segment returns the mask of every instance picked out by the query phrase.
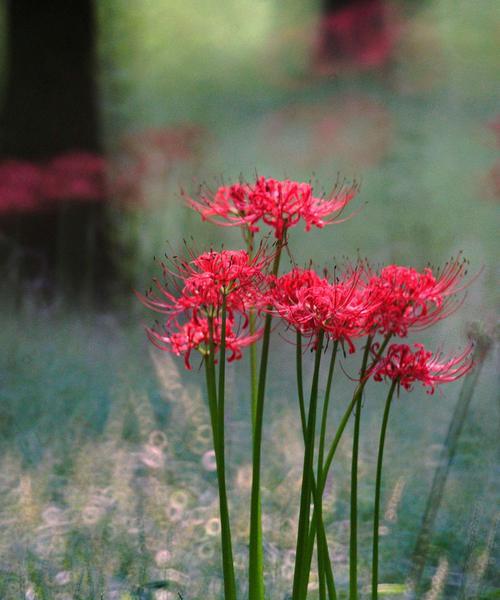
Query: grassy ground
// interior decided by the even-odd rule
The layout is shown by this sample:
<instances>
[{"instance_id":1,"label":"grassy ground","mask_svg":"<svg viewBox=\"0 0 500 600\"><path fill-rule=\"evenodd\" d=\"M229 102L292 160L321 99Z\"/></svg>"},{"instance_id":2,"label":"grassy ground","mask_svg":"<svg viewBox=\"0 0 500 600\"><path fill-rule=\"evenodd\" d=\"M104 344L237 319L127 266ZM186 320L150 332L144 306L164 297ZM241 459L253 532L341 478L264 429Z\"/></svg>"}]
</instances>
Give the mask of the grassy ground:
<instances>
[{"instance_id":1,"label":"grassy ground","mask_svg":"<svg viewBox=\"0 0 500 600\"><path fill-rule=\"evenodd\" d=\"M0 581L1 597L21 597L31 591L39 598L73 598L123 597L150 582L167 580L187 598L217 597L219 567L217 501L206 406L199 385L200 373L184 375L171 357L150 351L135 325L136 313L118 315L51 313L43 315L27 310L1 327L12 344L2 358L2 506L0 515L2 556ZM432 539L425 579L432 577L438 564L446 564L445 591L454 599L461 586L487 591L495 587L494 533L497 521L494 461L497 436L494 366L491 360L485 365L460 442ZM460 386L452 385L442 397L416 392L398 399L391 421L388 441L383 502L382 583L404 584L430 483ZM269 597L282 598L290 583L300 481L300 435L292 372L293 349L276 342L273 353L265 436L264 519ZM239 363L229 376L230 468L232 515L236 539L238 574L244 585L250 475L249 465L248 394L234 382L245 380L247 366ZM367 393L363 422L360 497L362 579L368 584L371 507L377 434L383 399L381 388L374 386ZM326 503L337 579L342 588L347 576L349 433L341 449ZM339 378L334 391L334 422L346 400L349 386ZM351 372L354 364L344 360L344 369Z\"/></svg>"}]
</instances>

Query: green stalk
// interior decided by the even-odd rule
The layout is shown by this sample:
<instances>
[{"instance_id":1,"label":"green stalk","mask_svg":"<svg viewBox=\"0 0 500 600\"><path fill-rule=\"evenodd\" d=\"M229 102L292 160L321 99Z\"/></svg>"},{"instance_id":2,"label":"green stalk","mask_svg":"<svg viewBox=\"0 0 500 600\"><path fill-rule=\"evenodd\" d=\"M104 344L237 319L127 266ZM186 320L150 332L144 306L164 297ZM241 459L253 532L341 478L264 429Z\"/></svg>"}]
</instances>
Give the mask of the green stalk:
<instances>
[{"instance_id":1,"label":"green stalk","mask_svg":"<svg viewBox=\"0 0 500 600\"><path fill-rule=\"evenodd\" d=\"M215 368L214 320L213 316L207 316L209 335L209 345L208 352L204 359L206 375L208 398L214 445L214 450L217 454L218 448L218 419L217 394Z\"/></svg>"},{"instance_id":2,"label":"green stalk","mask_svg":"<svg viewBox=\"0 0 500 600\"><path fill-rule=\"evenodd\" d=\"M225 451L224 428L225 378L226 328L227 316L225 295L224 294L222 308L221 337L220 351L219 382L218 396L213 397L210 403L216 407L216 428L214 432L214 443L216 459L221 525L221 538L225 600L236 600L236 587L233 558L230 525L225 476ZM216 390L214 344L213 339L213 319L209 319L210 351L208 357L209 362L207 386L213 396Z\"/></svg>"},{"instance_id":3,"label":"green stalk","mask_svg":"<svg viewBox=\"0 0 500 600\"><path fill-rule=\"evenodd\" d=\"M255 429L256 409L257 405L258 389L257 364L257 348L256 344L252 344L249 349L250 357L250 371L251 393L251 408L252 430L252 436ZM248 255L252 260L254 247L254 237L253 232L243 229L243 236L246 242ZM256 317L254 309L250 309L249 314L249 331L250 335L255 334L256 328Z\"/></svg>"},{"instance_id":4,"label":"green stalk","mask_svg":"<svg viewBox=\"0 0 500 600\"><path fill-rule=\"evenodd\" d=\"M263 552L262 541L260 481L261 452L264 405L271 327L272 316L268 313L265 320L262 345L262 349L255 412L255 423L253 433L252 468L252 481L250 515L249 565L249 600L264 600ZM273 275L277 275L283 244L280 240L275 254L272 271Z\"/></svg>"},{"instance_id":5,"label":"green stalk","mask_svg":"<svg viewBox=\"0 0 500 600\"><path fill-rule=\"evenodd\" d=\"M323 405L317 463L317 473L319 478L323 468L325 442L327 421L332 382L338 348L338 341L336 340L333 346L328 375L327 379L327 383ZM322 504L322 495L315 504L318 533L318 553L319 600L326 600L326 591L325 582L327 575L327 561L330 562L324 552L324 547L320 540L321 533L324 535L324 527L322 530L319 524L323 523ZM333 597L336 598L336 593L333 585ZM330 599L332 594L330 592Z\"/></svg>"},{"instance_id":6,"label":"green stalk","mask_svg":"<svg viewBox=\"0 0 500 600\"><path fill-rule=\"evenodd\" d=\"M358 394L363 392L360 384L354 393L352 400L345 412L341 420L333 441L328 452L322 474L317 483L317 493L320 498L323 495L329 470L342 435L358 398ZM314 510L311 529L308 540L304 563L309 573L312 558L314 543L314 539L316 528L316 506Z\"/></svg>"},{"instance_id":7,"label":"green stalk","mask_svg":"<svg viewBox=\"0 0 500 600\"><path fill-rule=\"evenodd\" d=\"M252 435L255 429L256 413L258 393L257 363L257 348L256 344L251 344L249 351L250 353L250 370L251 392L251 408L252 430ZM252 309L249 313L249 334L251 335L255 334L255 313Z\"/></svg>"},{"instance_id":8,"label":"green stalk","mask_svg":"<svg viewBox=\"0 0 500 600\"><path fill-rule=\"evenodd\" d=\"M355 407L355 419L354 426L351 471L350 523L350 543L349 580L350 600L357 600L358 596L357 581L357 504L358 464L360 425L362 402L362 394L359 394ZM363 356L360 374L360 380L363 381L365 374L372 340L372 336L368 336Z\"/></svg>"},{"instance_id":9,"label":"green stalk","mask_svg":"<svg viewBox=\"0 0 500 600\"><path fill-rule=\"evenodd\" d=\"M372 571L372 600L377 600L378 596L378 558L379 536L379 524L380 500L383 456L387 424L392 400L397 383L396 379L391 386L386 400L380 436L378 453L376 479L374 507L373 536Z\"/></svg>"},{"instance_id":10,"label":"green stalk","mask_svg":"<svg viewBox=\"0 0 500 600\"><path fill-rule=\"evenodd\" d=\"M321 547L326 571L325 575L330 600L336 600L336 593L333 575L324 526L322 519L322 511L315 510L314 514L317 515L317 522L313 523L312 534L312 544L314 544L314 540L317 530L318 538L318 548ZM302 430L304 441L306 440L306 420L303 385L302 352L302 335L297 330L296 341L296 362L297 384ZM318 494L317 490L316 481L313 472L312 479L312 491L315 509L320 506L321 499ZM329 379L330 385L327 385L327 391L325 396L329 394L331 386L331 377L329 373ZM333 373L331 365L329 370ZM306 580L306 591L308 582Z\"/></svg>"},{"instance_id":11,"label":"green stalk","mask_svg":"<svg viewBox=\"0 0 500 600\"><path fill-rule=\"evenodd\" d=\"M300 599L301 581L308 579L309 571L305 573L303 567L303 556L306 549L309 535L309 523L312 487L315 434L318 391L319 376L324 334L321 330L318 337L318 343L316 351L313 377L312 382L306 433L302 479L302 483L299 518L296 550L296 554L293 589L293 596L294 600Z\"/></svg>"},{"instance_id":12,"label":"green stalk","mask_svg":"<svg viewBox=\"0 0 500 600\"><path fill-rule=\"evenodd\" d=\"M257 344L252 344L249 349L250 353L250 373L251 395L251 408L252 440L255 434L255 428L257 407L258 389L257 362ZM262 549L262 534L261 511L261 506L259 500L258 514L256 518L257 522L257 547ZM250 259L253 255L254 243L254 236L251 231L247 231L243 236L247 245L247 249ZM254 335L256 328L256 317L254 309L250 309L249 314L249 331L250 335ZM257 566L258 572L263 573L263 554L260 550L257 557ZM263 578L262 580L262 594L264 594Z\"/></svg>"},{"instance_id":13,"label":"green stalk","mask_svg":"<svg viewBox=\"0 0 500 600\"><path fill-rule=\"evenodd\" d=\"M302 335L298 330L296 333L296 364L297 386L299 405L301 424L304 440L305 442L306 426L306 415L304 398L303 381L302 356Z\"/></svg>"},{"instance_id":14,"label":"green stalk","mask_svg":"<svg viewBox=\"0 0 500 600\"><path fill-rule=\"evenodd\" d=\"M328 476L329 471L337 448L341 438L352 412L358 401L362 396L367 380L362 378L355 390L351 401L343 415L338 427L334 438L329 449L321 476L318 476L318 480L317 484L319 497L322 497ZM313 522L308 542L307 551L305 555L305 563L307 568L310 569L312 558L314 542L313 528L315 527L315 516L313 512ZM380 359L391 337L390 333L384 340L373 361L371 366L374 366Z\"/></svg>"},{"instance_id":15,"label":"green stalk","mask_svg":"<svg viewBox=\"0 0 500 600\"><path fill-rule=\"evenodd\" d=\"M215 379L210 364L211 360L208 354L204 358L206 382L207 386L208 400L212 431L213 443L215 452L217 452L218 445L217 426L217 402L215 384L214 386Z\"/></svg>"}]
</instances>

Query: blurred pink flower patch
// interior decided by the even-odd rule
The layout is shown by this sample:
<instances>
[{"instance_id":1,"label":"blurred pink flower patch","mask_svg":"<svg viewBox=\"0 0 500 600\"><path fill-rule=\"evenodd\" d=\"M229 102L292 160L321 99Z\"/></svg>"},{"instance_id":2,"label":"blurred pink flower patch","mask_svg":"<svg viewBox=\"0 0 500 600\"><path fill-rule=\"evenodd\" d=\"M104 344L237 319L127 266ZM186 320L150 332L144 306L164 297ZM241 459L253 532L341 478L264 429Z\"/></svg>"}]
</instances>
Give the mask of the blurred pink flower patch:
<instances>
[{"instance_id":1,"label":"blurred pink flower patch","mask_svg":"<svg viewBox=\"0 0 500 600\"><path fill-rule=\"evenodd\" d=\"M41 189L42 167L27 161L9 160L0 163L0 214L30 212L38 209L42 201Z\"/></svg>"},{"instance_id":2,"label":"blurred pink flower patch","mask_svg":"<svg viewBox=\"0 0 500 600\"><path fill-rule=\"evenodd\" d=\"M315 70L320 74L327 74L341 70L364 70L381 68L390 61L399 33L399 28L396 23L393 12L383 0L362 0L328 12L322 16L319 27L319 33L315 57Z\"/></svg>"},{"instance_id":3,"label":"blurred pink flower patch","mask_svg":"<svg viewBox=\"0 0 500 600\"><path fill-rule=\"evenodd\" d=\"M17 160L6 160L0 163L0 214L11 214L43 211L52 206L55 202L78 201L102 201L106 196L105 174L106 168L106 162L102 156L92 153L75 151L55 157L48 162L40 163Z\"/></svg>"},{"instance_id":4,"label":"blurred pink flower patch","mask_svg":"<svg viewBox=\"0 0 500 600\"><path fill-rule=\"evenodd\" d=\"M106 163L103 157L92 153L80 152L72 152L55 158L49 162L43 171L42 184L42 195L49 200L55 201L71 199L76 200L101 200L106 196L105 175Z\"/></svg>"}]
</instances>

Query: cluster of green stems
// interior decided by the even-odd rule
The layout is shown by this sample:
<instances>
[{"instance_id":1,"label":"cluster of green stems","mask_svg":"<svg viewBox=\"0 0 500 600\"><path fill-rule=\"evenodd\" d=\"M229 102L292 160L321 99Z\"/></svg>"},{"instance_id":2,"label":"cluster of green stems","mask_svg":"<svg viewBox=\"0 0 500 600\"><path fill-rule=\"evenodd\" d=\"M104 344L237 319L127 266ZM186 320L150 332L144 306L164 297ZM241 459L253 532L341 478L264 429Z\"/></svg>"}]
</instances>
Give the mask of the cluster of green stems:
<instances>
[{"instance_id":1,"label":"cluster of green stems","mask_svg":"<svg viewBox=\"0 0 500 600\"><path fill-rule=\"evenodd\" d=\"M316 546L319 593L319 600L337 600L337 595L323 517L323 499L330 468L342 435L353 412L355 413L351 473L350 551L349 572L349 599L358 599L357 560L357 502L358 458L362 401L368 369L381 358L391 336L386 336L369 366L373 339L369 335L365 345L359 379L351 400L338 424L335 434L327 452L327 426L333 378L339 346L338 340L332 343L326 386L321 412L318 447L316 452L316 431L321 363L326 344L324 332L320 332L316 340L314 365L308 407L305 401L302 360L303 354L303 336L297 331L296 342L296 367L298 400L304 445L304 456L292 600L306 600L315 542ZM225 342L227 318L226 297L223 293L221 311L221 336L217 376L215 364L214 318L209 316L209 346L204 359L209 408L215 453L220 507L223 579L225 600L236 600L237 596L225 471ZM259 366L256 345L250 347L252 438L252 477L250 519L248 600L264 600L265 596L260 483L262 438L265 392L272 320L269 312L265 318ZM389 412L397 381L391 385L386 402L381 430L377 466L373 528L372 599L378 598L378 549L380 498L383 452ZM277 276L284 242L277 244L272 271ZM255 314L250 313L250 333L255 333ZM311 499L314 507L311 516Z\"/></svg>"}]
</instances>

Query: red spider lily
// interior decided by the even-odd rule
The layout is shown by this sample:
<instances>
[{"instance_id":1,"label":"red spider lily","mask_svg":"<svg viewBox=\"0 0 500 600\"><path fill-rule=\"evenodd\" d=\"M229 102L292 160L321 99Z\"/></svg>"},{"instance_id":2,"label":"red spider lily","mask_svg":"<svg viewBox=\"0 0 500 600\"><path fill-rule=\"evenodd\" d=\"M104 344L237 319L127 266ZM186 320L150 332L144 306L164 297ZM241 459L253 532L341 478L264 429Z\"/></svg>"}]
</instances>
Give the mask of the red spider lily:
<instances>
[{"instance_id":1,"label":"red spider lily","mask_svg":"<svg viewBox=\"0 0 500 600\"><path fill-rule=\"evenodd\" d=\"M378 275L371 276L368 283L368 289L381 300L378 308L372 312L370 327L372 331L378 331L384 335L389 334L406 337L409 329L423 329L448 316L457 309L460 303L455 296L466 287L462 281L467 272L467 262L458 257L445 264L444 268L434 274L431 268L426 268L421 272L409 267L403 266L391 265L384 267Z\"/></svg>"},{"instance_id":2,"label":"red spider lily","mask_svg":"<svg viewBox=\"0 0 500 600\"><path fill-rule=\"evenodd\" d=\"M428 388L426 393L433 394L437 385L457 380L471 370L474 365L471 354L473 346L469 345L462 353L456 356L445 356L440 353L433 355L432 351L427 351L423 345L416 343L414 352L407 344L394 344L389 347L387 354L375 367L372 374L375 381L381 381L385 378L397 382L407 390L411 390L416 381L420 382L423 386Z\"/></svg>"},{"instance_id":3,"label":"red spider lily","mask_svg":"<svg viewBox=\"0 0 500 600\"><path fill-rule=\"evenodd\" d=\"M8 160L4 162L0 163L0 213L28 212L34 211L39 209L43 199L41 193L42 167L27 161Z\"/></svg>"},{"instance_id":4,"label":"red spider lily","mask_svg":"<svg viewBox=\"0 0 500 600\"><path fill-rule=\"evenodd\" d=\"M160 331L150 328L146 330L149 339L156 347L164 351L168 351L178 356L183 356L186 368L191 370L190 358L193 350L197 350L203 356L208 355L210 344L210 328L208 318L201 318L195 317L181 325L175 320L170 321ZM228 318L226 324L226 331L225 342L228 353L228 363L242 358L242 349L258 340L262 333L261 329L252 335L242 335L241 332L235 331L235 323L232 318ZM213 318L213 342L215 353L219 350L221 343L221 318Z\"/></svg>"},{"instance_id":5,"label":"red spider lily","mask_svg":"<svg viewBox=\"0 0 500 600\"><path fill-rule=\"evenodd\" d=\"M163 266L165 277L168 277L170 285L174 290L170 291L168 285L161 284L157 279L153 281L160 295L156 295L151 291L145 296L138 294L139 299L151 309L161 313L175 315L191 310L197 313L201 311L212 315L221 308L223 297L225 297L227 310L231 316L235 310L245 314L247 309L261 306L264 301L262 288L266 280L264 272L270 259L259 252L253 259L245 250L230 251L226 250L218 252L212 250L190 260L180 259L172 260L172 267Z\"/></svg>"},{"instance_id":6,"label":"red spider lily","mask_svg":"<svg viewBox=\"0 0 500 600\"><path fill-rule=\"evenodd\" d=\"M188 203L201 214L202 218L222 226L240 226L252 232L259 231L258 222L262 221L274 230L276 239L283 240L287 230L304 220L306 232L313 226L321 228L328 224L337 223L346 219L339 217L347 205L354 197L357 191L355 185L347 189L336 188L329 197L314 197L312 185L288 180L280 181L270 178L258 177L255 184L244 183L220 187L213 195L203 194L199 202L187 197Z\"/></svg>"},{"instance_id":7,"label":"red spider lily","mask_svg":"<svg viewBox=\"0 0 500 600\"><path fill-rule=\"evenodd\" d=\"M312 290L324 291L330 284L325 278L321 278L316 272L310 269L293 268L289 273L272 279L272 288L269 295L269 305L272 311L276 313L290 325L304 335L312 335L318 332L321 327L317 323L313 302L311 302Z\"/></svg>"},{"instance_id":8,"label":"red spider lily","mask_svg":"<svg viewBox=\"0 0 500 600\"><path fill-rule=\"evenodd\" d=\"M245 226L249 227L251 231L258 231L258 228L252 224L261 217L256 216L250 200L251 192L251 185L244 183L237 183L230 186L222 186L212 195L203 193L199 202L186 196L186 199L189 205L200 213L203 219L222 226Z\"/></svg>"},{"instance_id":9,"label":"red spider lily","mask_svg":"<svg viewBox=\"0 0 500 600\"><path fill-rule=\"evenodd\" d=\"M70 199L81 200L100 200L106 196L105 175L106 163L102 156L91 153L79 151L65 154L57 157L50 161L44 170L42 182L42 195L50 200L66 200Z\"/></svg>"},{"instance_id":10,"label":"red spider lily","mask_svg":"<svg viewBox=\"0 0 500 600\"><path fill-rule=\"evenodd\" d=\"M47 163L38 164L27 161L10 160L0 163L0 213L33 212L45 210L53 205L54 201L83 200L102 200L106 195L105 182L105 161L101 156L91 153L77 151L57 156Z\"/></svg>"},{"instance_id":11,"label":"red spider lily","mask_svg":"<svg viewBox=\"0 0 500 600\"><path fill-rule=\"evenodd\" d=\"M272 309L290 325L302 334L315 339L319 332L323 331L332 339L347 343L350 352L356 351L352 339L366 335L365 325L374 307L374 295L365 292L361 282L362 269L358 267L349 271L332 283L326 278L321 278L312 270L295 269L275 280L270 296Z\"/></svg>"},{"instance_id":12,"label":"red spider lily","mask_svg":"<svg viewBox=\"0 0 500 600\"><path fill-rule=\"evenodd\" d=\"M329 62L333 68L350 66L362 69L380 68L389 61L397 38L398 32L393 23L392 15L387 13L387 8L384 3L378 0L363 1L362 0L337 9L326 14L320 22L320 36L317 54L318 66L325 69Z\"/></svg>"},{"instance_id":13,"label":"red spider lily","mask_svg":"<svg viewBox=\"0 0 500 600\"><path fill-rule=\"evenodd\" d=\"M189 259L173 259L170 268L163 264L164 274L169 280L165 286L157 280L154 282L159 294L155 294L151 291L145 296L137 294L140 300L149 308L157 312L170 315L162 329L147 329L149 339L159 348L184 356L186 367L190 368L189 360L192 350L196 349L203 355L207 354L209 347L209 323L213 322L213 338L214 348L217 353L221 343L221 309L224 302L227 310L226 347L229 353L228 361L241 358L241 349L255 342L261 335L260 331L251 335L242 335L241 331L248 325L248 310L263 306L266 300L266 294L262 291L267 279L263 272L270 259L261 252L252 258L245 250L217 252L212 250L197 256L189 256ZM235 327L237 312L241 315L242 320L237 333Z\"/></svg>"}]
</instances>

